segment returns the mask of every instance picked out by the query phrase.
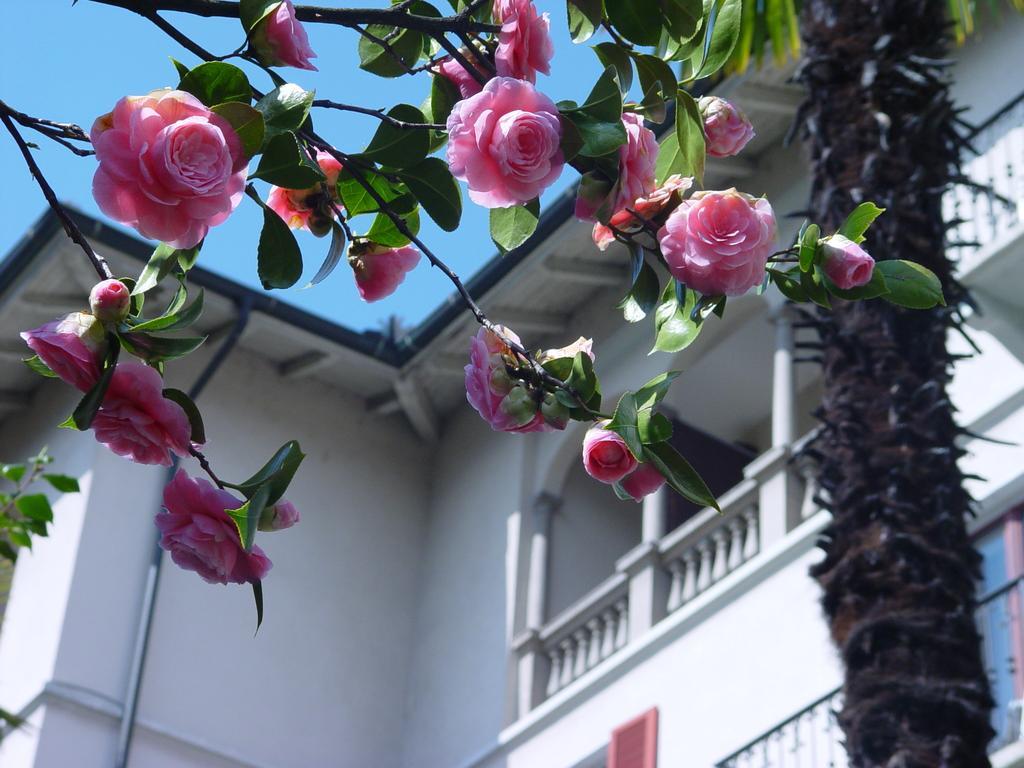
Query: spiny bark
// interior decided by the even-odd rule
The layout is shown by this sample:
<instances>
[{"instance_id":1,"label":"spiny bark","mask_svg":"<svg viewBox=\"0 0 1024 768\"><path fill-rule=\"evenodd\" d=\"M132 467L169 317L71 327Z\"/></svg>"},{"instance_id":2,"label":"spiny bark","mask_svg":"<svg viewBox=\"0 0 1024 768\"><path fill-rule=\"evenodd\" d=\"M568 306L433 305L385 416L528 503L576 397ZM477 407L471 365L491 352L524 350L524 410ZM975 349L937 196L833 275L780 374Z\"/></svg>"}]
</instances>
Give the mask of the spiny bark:
<instances>
[{"instance_id":1,"label":"spiny bark","mask_svg":"<svg viewBox=\"0 0 1024 768\"><path fill-rule=\"evenodd\" d=\"M947 389L953 360L946 348L946 335L959 321L957 306L964 298L943 248L942 192L958 174L961 144L944 64L949 31L944 0L804 0L801 29L807 52L797 75L809 92L801 126L814 163L810 218L834 229L858 203L872 199L888 211L871 227L867 247L877 259L910 259L930 267L942 280L950 307L927 311L900 310L880 300L839 305L813 318L821 339L825 394L819 414L823 430L807 451L818 465L822 502L834 515L820 542L826 558L811 571L824 589L823 606L845 667L845 703L840 716L851 764L857 768L978 768L990 766L985 749L993 734L988 721L992 704L973 615L979 560L964 525L973 505L957 462L963 453Z\"/></svg>"}]
</instances>

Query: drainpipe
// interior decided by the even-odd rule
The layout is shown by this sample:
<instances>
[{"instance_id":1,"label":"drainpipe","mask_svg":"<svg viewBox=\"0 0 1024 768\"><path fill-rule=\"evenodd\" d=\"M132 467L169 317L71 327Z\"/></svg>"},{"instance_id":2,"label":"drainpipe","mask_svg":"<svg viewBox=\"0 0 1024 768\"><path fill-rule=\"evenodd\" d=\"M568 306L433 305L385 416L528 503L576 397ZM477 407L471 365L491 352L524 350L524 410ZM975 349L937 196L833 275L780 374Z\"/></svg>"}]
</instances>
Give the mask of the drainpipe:
<instances>
[{"instance_id":1,"label":"drainpipe","mask_svg":"<svg viewBox=\"0 0 1024 768\"><path fill-rule=\"evenodd\" d=\"M127 768L129 755L136 721L138 701L154 612L159 576L163 560L163 551L159 544L160 534L156 533L140 609L140 614L119 729L115 768ZM188 392L189 396L194 402L234 348L248 324L252 303L251 297L245 297L239 301L237 318L231 332L202 371ZM178 468L178 461L176 457L167 475L168 483Z\"/></svg>"}]
</instances>

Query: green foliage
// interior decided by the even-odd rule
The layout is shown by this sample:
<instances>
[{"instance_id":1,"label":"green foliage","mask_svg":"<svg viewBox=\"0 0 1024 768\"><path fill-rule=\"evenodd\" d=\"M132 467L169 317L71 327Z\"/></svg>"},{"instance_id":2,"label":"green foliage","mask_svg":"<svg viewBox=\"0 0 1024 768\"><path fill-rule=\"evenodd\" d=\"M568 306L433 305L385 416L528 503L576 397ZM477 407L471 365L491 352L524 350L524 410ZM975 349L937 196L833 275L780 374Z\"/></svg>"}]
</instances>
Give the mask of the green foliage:
<instances>
[{"instance_id":1,"label":"green foliage","mask_svg":"<svg viewBox=\"0 0 1024 768\"><path fill-rule=\"evenodd\" d=\"M380 208L364 185L348 169L343 168L338 177L337 188L338 194L349 216L353 217L366 213L377 212ZM392 203L408 192L404 187L393 182L379 172L360 168L358 172L362 180L371 187L385 203ZM408 210L409 206L398 206L398 210Z\"/></svg>"},{"instance_id":2,"label":"green foliage","mask_svg":"<svg viewBox=\"0 0 1024 768\"><path fill-rule=\"evenodd\" d=\"M28 492L43 483L53 492L58 494L79 492L79 484L75 478L62 474L45 472L45 468L53 462L44 446L37 455L29 458L25 462L0 465L0 477L7 481L6 487L0 484L0 556L13 563L17 556L17 549L21 547L31 548L33 536L47 537L49 532L48 525L55 520L50 498L41 491Z\"/></svg>"},{"instance_id":3,"label":"green foliage","mask_svg":"<svg viewBox=\"0 0 1024 768\"><path fill-rule=\"evenodd\" d=\"M176 270L182 274L186 273L195 262L203 243L189 249L176 249L162 242L156 248L141 273L132 291L133 297L140 296L151 290L169 274Z\"/></svg>"},{"instance_id":4,"label":"green foliage","mask_svg":"<svg viewBox=\"0 0 1024 768\"><path fill-rule=\"evenodd\" d=\"M615 66L608 66L599 79L583 104L578 106L571 102L560 102L558 106L563 117L571 123L578 134L580 143L578 154L588 157L600 157L616 151L627 140L626 132L621 120L623 105L618 73Z\"/></svg>"},{"instance_id":5,"label":"green foliage","mask_svg":"<svg viewBox=\"0 0 1024 768\"><path fill-rule=\"evenodd\" d=\"M819 225L811 223L805 228L798 242L799 266L802 271L806 271L810 270L817 260L818 244L820 233Z\"/></svg>"},{"instance_id":6,"label":"green foliage","mask_svg":"<svg viewBox=\"0 0 1024 768\"><path fill-rule=\"evenodd\" d=\"M490 231L492 239L503 254L523 244L535 232L539 219L540 209L539 200L535 199L523 205L504 208L494 208L490 210Z\"/></svg>"},{"instance_id":7,"label":"green foliage","mask_svg":"<svg viewBox=\"0 0 1024 768\"><path fill-rule=\"evenodd\" d=\"M600 26L604 15L604 0L567 0L567 13L570 36L575 43L582 43L589 39Z\"/></svg>"},{"instance_id":8,"label":"green foliage","mask_svg":"<svg viewBox=\"0 0 1024 768\"><path fill-rule=\"evenodd\" d=\"M258 100L254 108L261 113L264 123L264 145L281 133L298 131L307 120L316 93L307 91L295 84L286 83L279 86Z\"/></svg>"},{"instance_id":9,"label":"green foliage","mask_svg":"<svg viewBox=\"0 0 1024 768\"><path fill-rule=\"evenodd\" d=\"M395 221L385 213L381 212L376 215L369 230L365 235L367 239L379 245L390 248L396 248L404 246L411 242L410 237L401 231ZM418 235L420 225L419 208L414 206L408 213L395 214L404 222L406 227L413 236Z\"/></svg>"},{"instance_id":10,"label":"green foliage","mask_svg":"<svg viewBox=\"0 0 1024 768\"><path fill-rule=\"evenodd\" d=\"M876 263L875 270L883 275L888 292L882 296L883 299L899 306L916 309L927 309L940 305L945 305L941 283L935 274L920 264L903 260L888 260Z\"/></svg>"},{"instance_id":11,"label":"green foliage","mask_svg":"<svg viewBox=\"0 0 1024 768\"><path fill-rule=\"evenodd\" d=\"M886 210L878 207L873 202L866 202L860 204L846 219L839 229L838 234L842 235L856 243L864 242L864 234L876 218Z\"/></svg>"},{"instance_id":12,"label":"green foliage","mask_svg":"<svg viewBox=\"0 0 1024 768\"><path fill-rule=\"evenodd\" d=\"M691 58L690 63L693 72L692 79L696 80L712 75L725 65L739 40L742 16L742 0L704 0L704 14L710 21L710 25L705 32L704 45L698 48Z\"/></svg>"},{"instance_id":13,"label":"green foliage","mask_svg":"<svg viewBox=\"0 0 1024 768\"><path fill-rule=\"evenodd\" d=\"M298 190L307 189L323 181L325 177L318 164L312 160L293 132L287 131L275 135L267 144L255 172L250 176L284 188Z\"/></svg>"},{"instance_id":14,"label":"green foliage","mask_svg":"<svg viewBox=\"0 0 1024 768\"><path fill-rule=\"evenodd\" d=\"M364 158L390 168L406 169L419 163L425 158L430 150L430 137L427 131L418 129L412 130L397 127L387 122L381 122L370 142L362 154ZM423 113L417 108L407 104L399 104L387 111L387 115L397 120L412 123L425 123L426 119Z\"/></svg>"},{"instance_id":15,"label":"green foliage","mask_svg":"<svg viewBox=\"0 0 1024 768\"><path fill-rule=\"evenodd\" d=\"M377 24L371 24L366 27L366 35L360 36L358 44L359 65L361 69L386 78L398 77L406 73L418 60L424 49L424 36L418 31L398 28ZM375 38L381 42L375 41L368 36Z\"/></svg>"},{"instance_id":16,"label":"green foliage","mask_svg":"<svg viewBox=\"0 0 1024 768\"><path fill-rule=\"evenodd\" d=\"M459 188L446 163L442 159L429 157L414 165L396 173L416 198L429 216L445 231L454 231L458 227L462 213L462 202Z\"/></svg>"},{"instance_id":17,"label":"green foliage","mask_svg":"<svg viewBox=\"0 0 1024 768\"><path fill-rule=\"evenodd\" d=\"M265 130L263 117L260 111L246 103L239 101L230 101L211 107L212 111L225 119L231 125L241 142L244 154L251 158L262 149Z\"/></svg>"},{"instance_id":18,"label":"green foliage","mask_svg":"<svg viewBox=\"0 0 1024 768\"><path fill-rule=\"evenodd\" d=\"M83 431L89 428L107 392L115 370L121 347L119 337L109 333L107 337L108 346L104 361L102 373L96 383L81 399L70 417L59 426Z\"/></svg>"},{"instance_id":19,"label":"green foliage","mask_svg":"<svg viewBox=\"0 0 1024 768\"><path fill-rule=\"evenodd\" d=\"M329 276L340 262L344 255L347 238L344 230L336 220L332 220L331 225L332 238L327 254L319 269L306 287L311 287L317 285Z\"/></svg>"},{"instance_id":20,"label":"green foliage","mask_svg":"<svg viewBox=\"0 0 1024 768\"><path fill-rule=\"evenodd\" d=\"M166 388L162 390L163 396L181 406L189 420L191 430L190 435L191 442L202 445L206 442L205 428L201 414L195 403L187 393L181 390L173 388Z\"/></svg>"},{"instance_id":21,"label":"green foliage","mask_svg":"<svg viewBox=\"0 0 1024 768\"><path fill-rule=\"evenodd\" d=\"M240 21L247 34L251 33L254 27L281 4L281 0L240 0L239 5L239 15Z\"/></svg>"},{"instance_id":22,"label":"green foliage","mask_svg":"<svg viewBox=\"0 0 1024 768\"><path fill-rule=\"evenodd\" d=\"M642 319L657 306L660 293L660 281L657 273L644 259L642 249L635 248L632 257L632 280L630 290L617 306L621 309L625 320L632 323L638 322Z\"/></svg>"},{"instance_id":23,"label":"green foliage","mask_svg":"<svg viewBox=\"0 0 1024 768\"><path fill-rule=\"evenodd\" d=\"M660 302L655 311L655 324L656 338L652 353L656 351L675 353L684 349L695 341L701 330L701 323L694 315L694 311L697 307L697 294L693 291L682 288L678 282L670 280L663 291ZM683 294L681 302L679 294Z\"/></svg>"},{"instance_id":24,"label":"green foliage","mask_svg":"<svg viewBox=\"0 0 1024 768\"><path fill-rule=\"evenodd\" d=\"M210 108L227 102L242 102L248 105L252 99L252 89L247 77L241 69L225 62L206 62L188 71L181 79L178 88L192 94Z\"/></svg>"},{"instance_id":25,"label":"green foliage","mask_svg":"<svg viewBox=\"0 0 1024 768\"><path fill-rule=\"evenodd\" d=\"M277 213L261 202L264 220L259 240L257 255L258 276L265 290L289 288L296 283L301 276L303 267L301 251L294 235L288 225Z\"/></svg>"}]
</instances>

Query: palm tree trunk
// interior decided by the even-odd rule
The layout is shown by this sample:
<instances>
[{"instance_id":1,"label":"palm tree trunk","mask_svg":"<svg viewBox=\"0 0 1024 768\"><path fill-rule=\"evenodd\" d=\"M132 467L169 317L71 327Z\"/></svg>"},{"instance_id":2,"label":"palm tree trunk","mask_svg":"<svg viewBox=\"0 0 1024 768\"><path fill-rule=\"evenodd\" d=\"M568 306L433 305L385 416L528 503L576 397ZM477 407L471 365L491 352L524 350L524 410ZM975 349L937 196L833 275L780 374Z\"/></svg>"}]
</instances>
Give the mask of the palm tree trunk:
<instances>
[{"instance_id":1,"label":"palm tree trunk","mask_svg":"<svg viewBox=\"0 0 1024 768\"><path fill-rule=\"evenodd\" d=\"M845 667L844 706L839 718L854 768L987 768L986 746L993 734L989 721L992 704L973 615L979 560L965 529L972 502L963 485L957 427L947 392L952 360L945 339L959 321L957 306L964 297L945 255L941 195L958 172L960 143L944 65L949 33L945 0L804 0L801 27L806 53L797 76L810 92L801 124L814 163L810 218L834 230L859 202L872 199L888 210L869 231L868 249L877 259L910 259L930 267L943 282L949 307L925 312L898 309L880 300L843 304L812 319L820 334L825 390L820 416L822 431L807 452L817 462L822 502L834 515L820 542L826 557L811 572L824 589L823 606Z\"/></svg>"}]
</instances>

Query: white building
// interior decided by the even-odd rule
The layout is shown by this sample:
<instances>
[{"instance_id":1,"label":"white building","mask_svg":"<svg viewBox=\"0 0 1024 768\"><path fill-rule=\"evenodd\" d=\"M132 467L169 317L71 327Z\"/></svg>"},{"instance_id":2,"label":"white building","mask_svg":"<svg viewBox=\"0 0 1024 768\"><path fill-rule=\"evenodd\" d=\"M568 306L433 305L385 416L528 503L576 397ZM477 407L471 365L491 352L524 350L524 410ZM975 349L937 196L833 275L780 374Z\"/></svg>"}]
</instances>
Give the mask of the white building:
<instances>
[{"instance_id":1,"label":"white building","mask_svg":"<svg viewBox=\"0 0 1024 768\"><path fill-rule=\"evenodd\" d=\"M44 216L0 266L0 460L13 461L48 443L61 471L80 477L82 493L61 498L51 536L20 557L0 635L0 706L29 713L29 723L0 744L3 768L109 768L129 732L132 768L589 768L845 766L838 731L828 714L842 677L808 572L827 513L816 510L792 456L820 392L814 365L795 365L789 316L763 297L745 296L680 356L649 355L651 327L625 325L613 308L628 279L622 252L597 252L563 200L546 218L536 245L488 265L472 284L490 315L514 328L534 347L560 345L584 333L596 338L597 366L607 398L666 369L685 371L666 401L678 418L677 438L720 493L723 513L690 509L663 493L631 506L585 476L579 461L580 426L554 435L511 436L493 433L465 403L462 374L472 323L453 303L400 340L349 332L196 268L192 278L207 290L206 347L170 372L175 386L190 388L219 347L239 339L201 394L214 464L228 477L246 477L276 445L295 437L308 455L289 495L303 513L299 527L259 540L276 565L264 583L268 616L257 636L248 589L209 587L191 572L151 566L163 469L128 464L85 436L54 428L73 407L74 393L25 370L15 335L81 303L93 277L52 216ZM981 130L968 173L999 191L1005 201L965 188L950 192L950 211L963 217L962 276L984 310L971 321L982 354L960 364L953 389L961 420L976 433L1017 445L973 440L966 469L987 479L971 484L980 509L971 526L986 562L980 621L998 706L996 766L1024 765L1019 703L1024 692L1024 626L1021 615L1024 394L1024 105L1018 73L1024 70L1024 20L1013 16L957 53L957 95ZM768 69L720 87L751 114L760 134L744 157L711 165L708 184L768 193L780 214L801 208L808 191L801 152L779 145L801 94ZM85 231L122 274L136 274L150 247L81 215Z\"/></svg>"}]
</instances>

